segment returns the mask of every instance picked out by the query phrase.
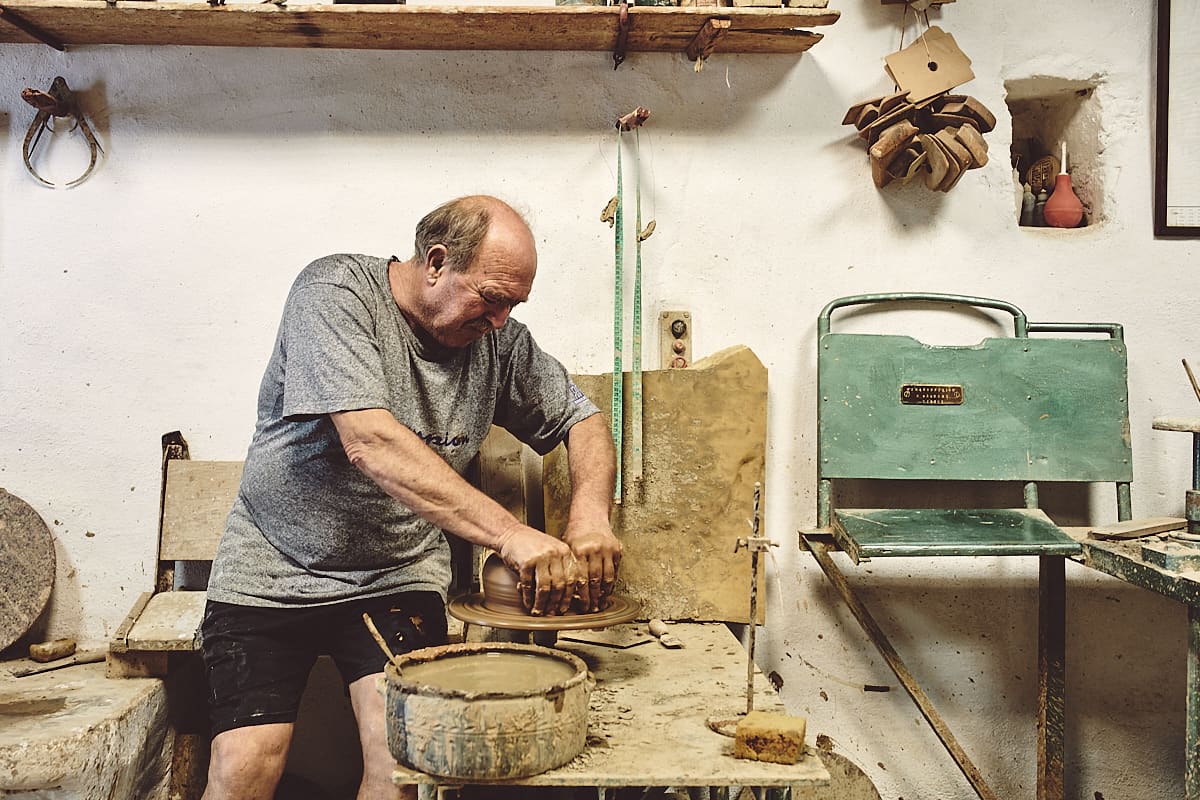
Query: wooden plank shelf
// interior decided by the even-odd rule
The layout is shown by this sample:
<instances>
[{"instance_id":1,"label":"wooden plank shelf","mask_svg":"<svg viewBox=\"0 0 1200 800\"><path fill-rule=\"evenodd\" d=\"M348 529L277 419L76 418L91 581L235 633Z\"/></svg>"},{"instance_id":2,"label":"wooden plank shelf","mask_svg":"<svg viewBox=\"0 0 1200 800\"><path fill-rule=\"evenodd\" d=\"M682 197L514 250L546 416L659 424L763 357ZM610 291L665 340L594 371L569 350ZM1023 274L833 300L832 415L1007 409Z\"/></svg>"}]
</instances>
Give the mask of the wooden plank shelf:
<instances>
[{"instance_id":1,"label":"wooden plank shelf","mask_svg":"<svg viewBox=\"0 0 1200 800\"><path fill-rule=\"evenodd\" d=\"M418 5L234 3L214 6L203 2L146 2L142 0L0 0L0 43L42 43L68 47L107 44L425 50L512 50L611 51L616 47L620 9L614 6L422 6ZM804 52L823 37L804 28L834 24L841 12L821 7L688 7L630 6L626 52L688 52L690 57L717 52L789 54Z\"/></svg>"}]
</instances>

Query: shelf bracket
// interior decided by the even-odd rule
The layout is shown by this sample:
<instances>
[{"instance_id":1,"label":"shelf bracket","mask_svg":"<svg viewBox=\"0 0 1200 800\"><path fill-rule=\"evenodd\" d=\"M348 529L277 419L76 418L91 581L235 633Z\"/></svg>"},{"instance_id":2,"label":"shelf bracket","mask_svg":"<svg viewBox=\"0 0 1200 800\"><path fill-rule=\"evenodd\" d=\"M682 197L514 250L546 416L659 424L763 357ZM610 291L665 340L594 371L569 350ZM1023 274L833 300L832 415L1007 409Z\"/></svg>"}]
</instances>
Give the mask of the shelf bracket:
<instances>
[{"instance_id":1,"label":"shelf bracket","mask_svg":"<svg viewBox=\"0 0 1200 800\"><path fill-rule=\"evenodd\" d=\"M16 15L10 10L0 6L0 18L44 44L65 53L65 46L60 40L31 23Z\"/></svg>"},{"instance_id":2,"label":"shelf bracket","mask_svg":"<svg viewBox=\"0 0 1200 800\"><path fill-rule=\"evenodd\" d=\"M625 59L630 25L629 5L627 0L622 0L619 7L617 34L616 42L613 54L614 67L614 71L618 68Z\"/></svg>"},{"instance_id":3,"label":"shelf bracket","mask_svg":"<svg viewBox=\"0 0 1200 800\"><path fill-rule=\"evenodd\" d=\"M722 37L731 27L731 19L709 18L703 25L687 46L686 51L689 60L694 61L707 59L711 54Z\"/></svg>"}]
</instances>

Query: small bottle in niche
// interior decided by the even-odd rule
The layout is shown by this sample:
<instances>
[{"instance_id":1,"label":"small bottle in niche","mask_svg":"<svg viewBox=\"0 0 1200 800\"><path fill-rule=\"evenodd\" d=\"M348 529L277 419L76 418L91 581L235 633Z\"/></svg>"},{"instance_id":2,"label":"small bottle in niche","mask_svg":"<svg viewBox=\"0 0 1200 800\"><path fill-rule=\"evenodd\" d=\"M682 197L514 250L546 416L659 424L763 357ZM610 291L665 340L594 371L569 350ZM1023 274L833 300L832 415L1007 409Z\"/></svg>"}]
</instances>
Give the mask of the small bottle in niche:
<instances>
[{"instance_id":1,"label":"small bottle in niche","mask_svg":"<svg viewBox=\"0 0 1200 800\"><path fill-rule=\"evenodd\" d=\"M1029 183L1026 181L1023 185L1023 191L1019 221L1020 226L1032 226L1034 223L1034 210L1036 201Z\"/></svg>"},{"instance_id":2,"label":"small bottle in niche","mask_svg":"<svg viewBox=\"0 0 1200 800\"><path fill-rule=\"evenodd\" d=\"M1033 226L1038 227L1045 227L1044 211L1048 198L1046 189L1042 188L1038 193L1034 209L1033 220Z\"/></svg>"}]
</instances>

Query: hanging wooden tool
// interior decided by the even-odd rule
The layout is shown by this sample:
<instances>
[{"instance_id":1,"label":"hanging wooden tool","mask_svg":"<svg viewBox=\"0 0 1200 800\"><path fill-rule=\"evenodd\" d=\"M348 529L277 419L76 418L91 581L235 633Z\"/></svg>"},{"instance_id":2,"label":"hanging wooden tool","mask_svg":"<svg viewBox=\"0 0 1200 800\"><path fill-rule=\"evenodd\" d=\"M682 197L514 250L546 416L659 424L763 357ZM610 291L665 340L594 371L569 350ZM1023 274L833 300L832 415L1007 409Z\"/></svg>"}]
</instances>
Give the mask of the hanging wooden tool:
<instances>
[{"instance_id":1,"label":"hanging wooden tool","mask_svg":"<svg viewBox=\"0 0 1200 800\"><path fill-rule=\"evenodd\" d=\"M902 93L880 97L854 104L843 117L843 124L855 124L861 138L867 141L873 180L878 189L894 181L904 183L918 175L923 175L927 188L945 192L954 187L965 171L983 166L988 162L988 146L982 135L994 129L996 119L983 104L968 96L943 93L917 103L911 102Z\"/></svg>"},{"instance_id":2,"label":"hanging wooden tool","mask_svg":"<svg viewBox=\"0 0 1200 800\"><path fill-rule=\"evenodd\" d=\"M982 135L994 129L996 120L989 110L972 97L948 92L974 78L969 59L959 48L950 34L929 23L926 11L930 3L906 3L901 21L901 50L885 57L886 71L895 83L895 93L855 103L846 113L841 124L853 124L867 144L873 182L878 189L893 182L906 183L920 174L930 190L948 192L967 171L987 164L987 144ZM906 49L902 37L909 8L916 9L918 21L924 12L925 31Z\"/></svg>"}]
</instances>

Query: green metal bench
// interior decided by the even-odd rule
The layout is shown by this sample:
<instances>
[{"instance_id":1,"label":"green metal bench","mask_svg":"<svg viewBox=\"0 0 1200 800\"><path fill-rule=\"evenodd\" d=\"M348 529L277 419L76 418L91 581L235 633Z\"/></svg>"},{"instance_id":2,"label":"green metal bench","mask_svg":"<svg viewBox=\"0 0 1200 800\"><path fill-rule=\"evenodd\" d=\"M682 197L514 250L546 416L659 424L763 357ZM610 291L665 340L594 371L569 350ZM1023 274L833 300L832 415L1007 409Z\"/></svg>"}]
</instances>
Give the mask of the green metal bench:
<instances>
[{"instance_id":1,"label":"green metal bench","mask_svg":"<svg viewBox=\"0 0 1200 800\"><path fill-rule=\"evenodd\" d=\"M882 652L981 798L994 797L828 555L830 539L856 563L878 557L991 556L1039 555L1039 732L1038 799L1062 797L1063 664L1065 557L1078 554L1082 548L1039 508L1038 482L1114 483L1119 520L1129 520L1132 467L1128 412L1126 351L1120 324L1030 323L1018 307L1003 301L947 294L902 293L858 295L833 300L818 318L818 531L804 532L802 539ZM873 306L872 311L890 311L915 304L939 304L974 314L984 308L1012 315L1013 335L966 346L931 346L905 335L840 333L831 330L833 312L853 306ZM838 481L984 482L1013 485L1013 508L841 508L837 503Z\"/></svg>"}]
</instances>

